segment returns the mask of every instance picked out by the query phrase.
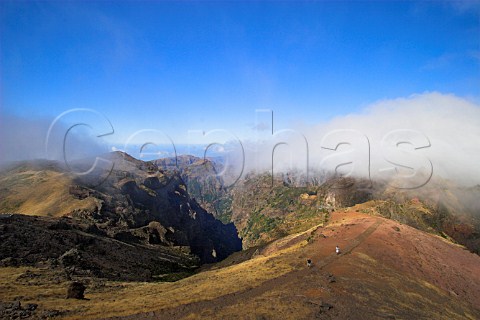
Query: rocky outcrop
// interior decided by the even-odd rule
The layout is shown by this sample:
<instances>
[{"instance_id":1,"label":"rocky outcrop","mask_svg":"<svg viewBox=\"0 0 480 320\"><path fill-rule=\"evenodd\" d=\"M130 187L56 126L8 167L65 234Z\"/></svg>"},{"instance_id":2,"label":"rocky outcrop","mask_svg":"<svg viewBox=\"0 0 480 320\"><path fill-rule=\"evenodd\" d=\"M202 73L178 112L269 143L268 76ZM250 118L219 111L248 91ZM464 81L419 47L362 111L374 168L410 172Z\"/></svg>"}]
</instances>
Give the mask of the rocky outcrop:
<instances>
[{"instance_id":1,"label":"rocky outcrop","mask_svg":"<svg viewBox=\"0 0 480 320\"><path fill-rule=\"evenodd\" d=\"M10 185L14 187L17 180L34 177L42 191L42 197L29 202L29 206L33 208L42 206L43 210L49 210L42 200L52 185L64 201L55 201L56 208L65 204L68 214L62 218L15 215L0 215L0 265L35 265L39 263L47 263L64 268L67 274L74 276L83 275L128 280L152 280L157 276L170 273L189 273L200 263L210 263L222 260L232 253L243 249L234 224L224 224L204 209L189 195L185 184L178 172L166 172L152 162L144 162L117 151L109 156L113 166L99 167L88 175L74 176L59 166L53 168L50 175L41 177L45 182L35 177L41 168L28 167L28 172L19 167L2 173L3 181L10 181ZM49 176L62 178L62 185L57 185ZM9 196L24 189L9 191ZM30 190L34 195L36 190Z\"/></svg>"},{"instance_id":2,"label":"rocky outcrop","mask_svg":"<svg viewBox=\"0 0 480 320\"><path fill-rule=\"evenodd\" d=\"M86 182L88 177L78 181L78 186L70 191L77 197L82 197L86 200L94 198L96 204L96 210L90 211L85 210L73 212L73 216L90 221L100 232L104 232L115 239L126 242L147 245L160 245L170 247L180 247L199 257L202 263L209 263L221 260L234 252L243 249L235 227L232 223L223 224L205 209L189 194L187 185L177 170L167 171L155 162L144 162L133 158L126 154L117 152L110 156L115 165L106 180L99 186L92 188ZM101 172L96 174L101 177Z\"/></svg>"},{"instance_id":3,"label":"rocky outcrop","mask_svg":"<svg viewBox=\"0 0 480 320\"><path fill-rule=\"evenodd\" d=\"M155 242L167 245L184 246L190 247L192 253L200 257L202 262L210 263L224 259L233 252L241 250L241 241L238 237L236 228L233 223L223 224L200 206L194 199L190 199L182 180L179 176L174 176L168 184L164 184L156 177L149 177L139 185L133 181L127 181L121 184L121 190L129 205L135 209L137 209L122 217L132 227L131 234L139 240L137 241L150 243ZM138 228L142 229L143 236L138 233Z\"/></svg>"},{"instance_id":4,"label":"rocky outcrop","mask_svg":"<svg viewBox=\"0 0 480 320\"><path fill-rule=\"evenodd\" d=\"M243 240L245 248L261 245L289 234L294 233L303 228L302 231L322 222L326 214L325 191L319 187L297 187L284 183L283 179L276 177L273 181L270 174L249 174L233 188L231 192L233 200L232 205L232 220L238 228Z\"/></svg>"},{"instance_id":5,"label":"rocky outcrop","mask_svg":"<svg viewBox=\"0 0 480 320\"><path fill-rule=\"evenodd\" d=\"M84 292L86 288L85 285L80 282L79 282L73 281L75 282L71 282L68 287L67 290L66 298L69 299L84 299Z\"/></svg>"},{"instance_id":6,"label":"rocky outcrop","mask_svg":"<svg viewBox=\"0 0 480 320\"><path fill-rule=\"evenodd\" d=\"M38 305L33 303L29 303L24 306L23 307L20 301L13 301L15 302L8 303L0 302L0 319L22 319L29 318L35 316Z\"/></svg>"},{"instance_id":7,"label":"rocky outcrop","mask_svg":"<svg viewBox=\"0 0 480 320\"><path fill-rule=\"evenodd\" d=\"M166 158L155 160L154 163L160 168L169 172L178 172L186 185L189 195L197 201L202 208L211 213L218 219L225 223L229 223L232 215L231 206L232 198L230 193L225 186L224 179L217 174L222 168L221 164L210 159L205 159L187 155L183 155L176 158Z\"/></svg>"},{"instance_id":8,"label":"rocky outcrop","mask_svg":"<svg viewBox=\"0 0 480 320\"><path fill-rule=\"evenodd\" d=\"M14 214L0 220L0 266L48 266L52 268L61 268L67 278L90 277L104 278L123 281L149 281L154 280L156 276L171 273L191 273L199 264L199 259L177 248L161 246L147 246L130 242L119 241L109 236L88 232L89 224L77 219L64 217L60 221L67 228L50 228L59 224L58 218L38 217Z\"/></svg>"},{"instance_id":9,"label":"rocky outcrop","mask_svg":"<svg viewBox=\"0 0 480 320\"><path fill-rule=\"evenodd\" d=\"M370 181L366 180L350 178L331 178L321 185L321 188L326 191L325 202L332 207L349 207L372 199L374 190Z\"/></svg>"}]
</instances>

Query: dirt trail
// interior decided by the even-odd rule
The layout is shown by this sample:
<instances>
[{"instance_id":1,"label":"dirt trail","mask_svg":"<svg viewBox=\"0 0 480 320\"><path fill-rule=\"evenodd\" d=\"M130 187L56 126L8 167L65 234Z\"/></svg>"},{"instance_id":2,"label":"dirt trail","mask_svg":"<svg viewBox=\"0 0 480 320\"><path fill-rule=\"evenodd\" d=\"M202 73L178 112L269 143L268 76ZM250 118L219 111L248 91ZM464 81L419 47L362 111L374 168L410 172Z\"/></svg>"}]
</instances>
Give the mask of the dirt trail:
<instances>
[{"instance_id":1,"label":"dirt trail","mask_svg":"<svg viewBox=\"0 0 480 320\"><path fill-rule=\"evenodd\" d=\"M368 227L365 231L361 233L352 240L350 244L345 247L341 249L341 254L339 255L333 253L314 265L314 268L322 268L326 266L335 260L343 255L349 254L364 241L383 223L383 220L377 219L378 220Z\"/></svg>"},{"instance_id":2,"label":"dirt trail","mask_svg":"<svg viewBox=\"0 0 480 320\"><path fill-rule=\"evenodd\" d=\"M382 223L383 219L376 219L376 221L352 240L350 244L343 248L341 254L338 255L334 252L323 258L311 268L306 267L291 271L281 276L266 281L255 287L247 289L243 291L224 295L211 300L204 300L187 304L172 308L122 317L116 317L111 319L180 319L193 313L197 313L201 310L223 308L236 304L240 301L245 301L260 296L265 293L293 282L297 282L304 277L312 273L317 273L323 268L344 255L349 254L375 231Z\"/></svg>"}]
</instances>

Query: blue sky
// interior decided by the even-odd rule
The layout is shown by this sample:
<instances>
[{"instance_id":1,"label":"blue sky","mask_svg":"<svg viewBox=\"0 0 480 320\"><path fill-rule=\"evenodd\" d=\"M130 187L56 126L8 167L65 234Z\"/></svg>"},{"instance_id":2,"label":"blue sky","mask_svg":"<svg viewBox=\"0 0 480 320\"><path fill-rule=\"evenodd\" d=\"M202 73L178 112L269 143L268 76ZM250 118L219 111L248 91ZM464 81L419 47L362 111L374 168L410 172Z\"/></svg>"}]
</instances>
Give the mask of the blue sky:
<instances>
[{"instance_id":1,"label":"blue sky","mask_svg":"<svg viewBox=\"0 0 480 320\"><path fill-rule=\"evenodd\" d=\"M51 119L71 108L91 108L105 115L112 123L116 133L106 138L112 144L121 144L138 129L157 129L166 132L178 143L188 143L187 130L227 129L239 136L248 138L252 135L256 109L273 109L276 129L326 122L337 116L361 112L364 107L378 100L395 98L428 91L448 93L480 102L480 18L478 2L413 1L405 2L246 2L124 2L2 1L0 21L1 41L1 113L33 119Z\"/></svg>"}]
</instances>

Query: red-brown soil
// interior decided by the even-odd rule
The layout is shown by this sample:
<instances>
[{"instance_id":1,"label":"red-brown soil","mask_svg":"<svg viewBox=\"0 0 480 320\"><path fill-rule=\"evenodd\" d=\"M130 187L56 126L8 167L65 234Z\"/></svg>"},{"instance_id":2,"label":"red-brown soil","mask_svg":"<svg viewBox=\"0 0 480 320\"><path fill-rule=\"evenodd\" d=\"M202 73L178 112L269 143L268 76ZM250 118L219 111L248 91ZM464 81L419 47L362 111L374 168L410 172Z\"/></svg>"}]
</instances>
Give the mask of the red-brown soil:
<instances>
[{"instance_id":1,"label":"red-brown soil","mask_svg":"<svg viewBox=\"0 0 480 320\"><path fill-rule=\"evenodd\" d=\"M354 212L334 212L327 226L318 228L309 235L303 235L285 242L277 241L259 250L258 254L268 256L285 247L300 241L310 240L308 245L301 247L285 257L296 261L294 270L247 289L219 296L210 300L202 300L174 307L160 306L158 311L130 316L126 319L313 319L476 319L480 318L480 257L444 239L386 219ZM312 259L314 265L310 268L306 267L306 258ZM341 254L334 253L336 244L341 248Z\"/></svg>"}]
</instances>

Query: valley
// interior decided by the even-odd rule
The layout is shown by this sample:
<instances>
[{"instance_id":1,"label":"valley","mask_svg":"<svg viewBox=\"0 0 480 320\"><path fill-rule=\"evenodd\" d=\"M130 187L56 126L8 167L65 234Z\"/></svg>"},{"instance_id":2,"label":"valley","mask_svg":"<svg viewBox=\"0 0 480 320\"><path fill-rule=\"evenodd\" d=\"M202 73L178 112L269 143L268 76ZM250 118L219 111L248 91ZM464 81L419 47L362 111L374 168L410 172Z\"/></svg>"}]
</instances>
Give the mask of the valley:
<instances>
[{"instance_id":1,"label":"valley","mask_svg":"<svg viewBox=\"0 0 480 320\"><path fill-rule=\"evenodd\" d=\"M423 192L393 192L389 185L378 183L373 186L365 181L348 178L332 178L302 187L280 175L273 180L266 174L251 174L231 188L225 188L214 160L181 156L175 166L169 158L146 163L116 151L109 156L116 165L102 185L94 185L95 176L75 177L55 162L22 163L0 173L2 201L0 220L0 314L7 319L17 317L83 319L279 319L348 319L400 319L423 318L448 319L475 319L480 317L480 269L478 221L471 208L450 190L448 198L432 197L441 181ZM85 285L84 299L66 299L66 291L74 281ZM307 258L313 262L311 268L306 265ZM334 253L337 245L341 254Z\"/></svg>"}]
</instances>

